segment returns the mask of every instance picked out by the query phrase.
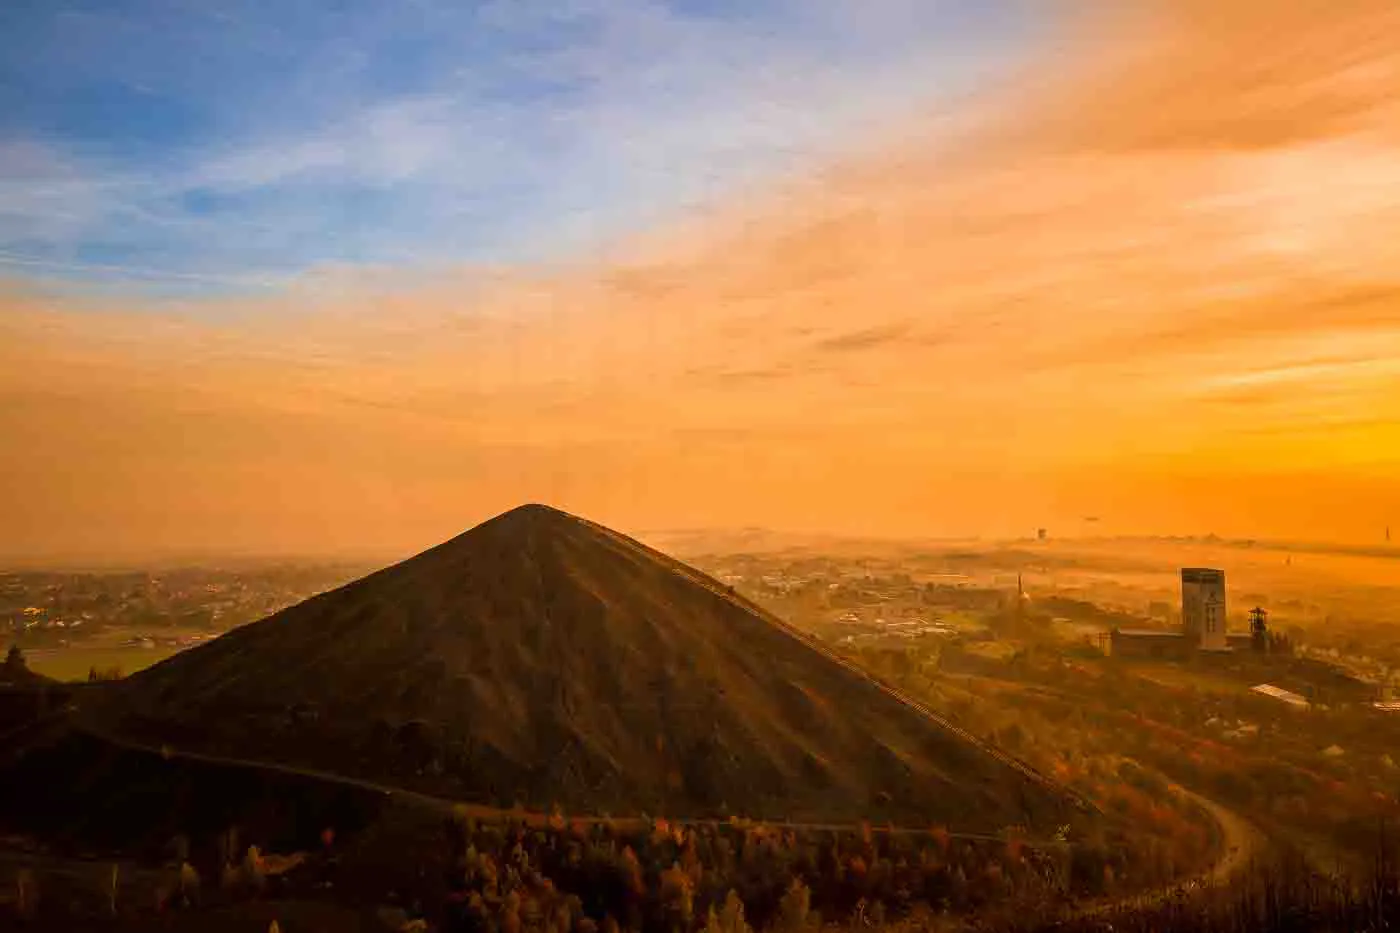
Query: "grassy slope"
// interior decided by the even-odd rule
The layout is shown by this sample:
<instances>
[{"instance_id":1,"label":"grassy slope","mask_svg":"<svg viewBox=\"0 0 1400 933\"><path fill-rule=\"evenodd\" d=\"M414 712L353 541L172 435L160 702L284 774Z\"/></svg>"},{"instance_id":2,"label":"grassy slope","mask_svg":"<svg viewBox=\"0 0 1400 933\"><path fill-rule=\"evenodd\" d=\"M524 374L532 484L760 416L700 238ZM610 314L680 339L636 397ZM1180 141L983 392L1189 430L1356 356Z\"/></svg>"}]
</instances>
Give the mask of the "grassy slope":
<instances>
[{"instance_id":1,"label":"grassy slope","mask_svg":"<svg viewBox=\"0 0 1400 933\"><path fill-rule=\"evenodd\" d=\"M922 825L933 822L986 830L1024 821L1047 828L1065 816L1060 797L926 718L729 597L715 581L700 581L632 541L547 508L529 507L510 512L422 555L189 651L132 678L121 690L124 726L186 745L299 761L329 769L386 778L482 801L692 815L724 813L830 819L872 817ZM287 710L297 703L315 707L316 721L292 722Z\"/></svg>"}]
</instances>

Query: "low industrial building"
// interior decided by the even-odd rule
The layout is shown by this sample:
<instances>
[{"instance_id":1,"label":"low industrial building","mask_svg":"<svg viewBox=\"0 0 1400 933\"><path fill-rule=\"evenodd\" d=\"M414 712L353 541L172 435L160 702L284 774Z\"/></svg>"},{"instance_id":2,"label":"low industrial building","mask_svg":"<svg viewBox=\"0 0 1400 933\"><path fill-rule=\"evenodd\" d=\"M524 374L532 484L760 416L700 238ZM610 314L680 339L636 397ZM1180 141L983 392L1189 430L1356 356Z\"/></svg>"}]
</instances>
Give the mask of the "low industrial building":
<instances>
[{"instance_id":1,"label":"low industrial building","mask_svg":"<svg viewBox=\"0 0 1400 933\"><path fill-rule=\"evenodd\" d=\"M1265 696L1299 709L1307 709L1310 705L1308 699L1294 692L1266 683L1251 687L1252 692Z\"/></svg>"},{"instance_id":2,"label":"low industrial building","mask_svg":"<svg viewBox=\"0 0 1400 933\"><path fill-rule=\"evenodd\" d=\"M1111 651L1114 656L1157 659L1184 659L1199 650L1230 650L1224 627L1224 571L1202 568L1183 568L1181 572L1182 590L1182 628L1177 631L1140 628L1114 628L1111 633Z\"/></svg>"},{"instance_id":3,"label":"low industrial building","mask_svg":"<svg viewBox=\"0 0 1400 933\"><path fill-rule=\"evenodd\" d=\"M1114 628L1111 633L1111 654L1116 657L1155 659L1182 659L1190 655L1196 648L1196 643L1182 632L1150 629L1132 629Z\"/></svg>"},{"instance_id":4,"label":"low industrial building","mask_svg":"<svg viewBox=\"0 0 1400 933\"><path fill-rule=\"evenodd\" d=\"M1230 632L1226 634L1226 647L1233 651L1242 651L1251 650L1255 645L1256 637L1253 633L1247 632Z\"/></svg>"},{"instance_id":5,"label":"low industrial building","mask_svg":"<svg viewBox=\"0 0 1400 933\"><path fill-rule=\"evenodd\" d=\"M1114 628L1110 634L1111 654L1119 657L1157 659L1185 659L1198 653L1219 654L1252 649L1263 637L1265 612L1258 608L1250 614L1259 632L1226 632L1224 571L1208 568L1183 568L1181 572L1182 588L1182 627L1178 630L1139 628Z\"/></svg>"}]
</instances>

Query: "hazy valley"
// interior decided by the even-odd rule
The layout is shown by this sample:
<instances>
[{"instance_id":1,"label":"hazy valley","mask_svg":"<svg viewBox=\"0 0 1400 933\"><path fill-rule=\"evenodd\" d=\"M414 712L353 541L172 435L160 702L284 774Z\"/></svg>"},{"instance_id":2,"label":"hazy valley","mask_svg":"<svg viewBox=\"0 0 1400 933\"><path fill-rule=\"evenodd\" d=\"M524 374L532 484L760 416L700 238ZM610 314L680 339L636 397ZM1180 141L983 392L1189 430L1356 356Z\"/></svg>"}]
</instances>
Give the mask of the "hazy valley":
<instances>
[{"instance_id":1,"label":"hazy valley","mask_svg":"<svg viewBox=\"0 0 1400 933\"><path fill-rule=\"evenodd\" d=\"M1017 903L1047 922L1086 899L1126 903L1203 878L1229 892L1260 870L1365 873L1395 808L1397 714L1377 706L1391 689L1391 663L1375 633L1394 622L1388 554L1207 540L1027 540L1003 542L746 541L748 550L721 554L696 534L677 541L696 571L632 540L555 510L533 506L512 511L426 553L224 634L204 615L205 640L129 677L15 680L5 695L10 744L0 776L16 910L34 910L40 892L56 886L88 922L202 926L258 910L352 925L388 910L444 926L519 922L559 901L579 919L661 929L722 907L732 888L759 926L790 923L796 882L809 909L844 924L875 910L893 923L938 913L1016 925ZM1177 565L1207 561L1229 568L1230 629L1246 629L1245 606L1268 604L1278 650L1176 659L1114 657L1111 630L1180 626ZM1251 689L1264 682L1309 698L1306 711ZM79 574L65 579L78 593L101 587ZM82 654L82 641L49 650Z\"/></svg>"}]
</instances>

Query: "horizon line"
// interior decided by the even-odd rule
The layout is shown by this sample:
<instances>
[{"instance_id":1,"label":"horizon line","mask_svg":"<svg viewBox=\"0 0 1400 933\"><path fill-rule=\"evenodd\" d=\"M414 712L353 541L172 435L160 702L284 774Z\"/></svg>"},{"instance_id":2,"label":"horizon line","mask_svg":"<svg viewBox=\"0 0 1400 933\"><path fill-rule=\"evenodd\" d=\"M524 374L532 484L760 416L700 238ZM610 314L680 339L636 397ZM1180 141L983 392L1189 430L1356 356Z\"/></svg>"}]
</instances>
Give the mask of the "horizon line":
<instances>
[{"instance_id":1,"label":"horizon line","mask_svg":"<svg viewBox=\"0 0 1400 933\"><path fill-rule=\"evenodd\" d=\"M802 539L819 539L835 544L896 545L906 547L934 544L976 543L985 545L1126 542L1205 544L1237 548L1394 559L1400 559L1400 545L1384 542L1371 544L1293 539L1230 537L1207 534L1178 535L1137 532L1109 535L1058 535L1041 540L1032 535L1010 536L974 535L904 536L855 535L832 532L789 531L753 526L727 528L690 528L648 529L625 532L642 540L647 536L763 534L792 540L779 546L804 547ZM308 566L340 564L386 566L406 560L443 542L404 549L392 548L349 547L335 551L261 551L232 549L182 548L154 551L142 558L75 554L27 557L0 554L0 575L31 573L125 573L194 570L231 570L218 562L255 567L279 564Z\"/></svg>"}]
</instances>

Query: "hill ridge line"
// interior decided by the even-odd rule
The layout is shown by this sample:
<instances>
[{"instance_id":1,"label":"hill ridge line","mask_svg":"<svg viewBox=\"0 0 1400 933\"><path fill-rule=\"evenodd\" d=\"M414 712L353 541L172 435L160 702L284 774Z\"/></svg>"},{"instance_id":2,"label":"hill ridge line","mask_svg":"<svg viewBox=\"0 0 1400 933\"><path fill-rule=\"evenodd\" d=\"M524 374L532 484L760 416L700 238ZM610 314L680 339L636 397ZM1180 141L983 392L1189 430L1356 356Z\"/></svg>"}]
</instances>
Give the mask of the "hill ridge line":
<instances>
[{"instance_id":1,"label":"hill ridge line","mask_svg":"<svg viewBox=\"0 0 1400 933\"><path fill-rule=\"evenodd\" d=\"M1022 825L1045 837L1090 808L1075 792L971 733L705 573L618 531L547 506L531 504L506 512L418 555L286 609L136 675L114 692L99 727L144 740L406 785L449 798L538 806L553 799L578 812L663 811L698 818L744 813L794 821L876 821L966 829Z\"/></svg>"},{"instance_id":2,"label":"hill ridge line","mask_svg":"<svg viewBox=\"0 0 1400 933\"><path fill-rule=\"evenodd\" d=\"M833 651L826 645L705 573L634 538L582 517L569 516L591 529L662 562L670 568L724 600L758 616L790 637L810 648L829 661L856 675L954 735L1045 788L1067 796L1086 812L1097 812L1098 808L1077 793L984 739L967 731L903 692Z\"/></svg>"}]
</instances>

